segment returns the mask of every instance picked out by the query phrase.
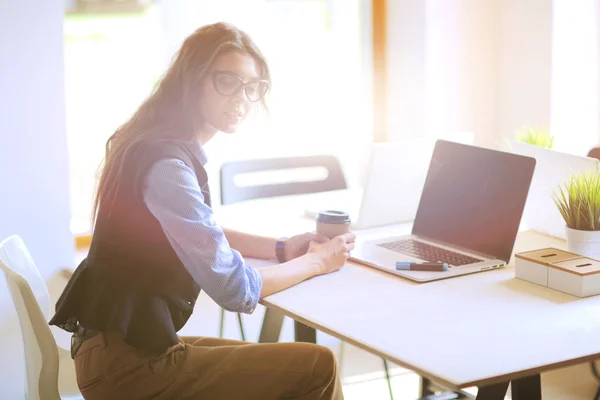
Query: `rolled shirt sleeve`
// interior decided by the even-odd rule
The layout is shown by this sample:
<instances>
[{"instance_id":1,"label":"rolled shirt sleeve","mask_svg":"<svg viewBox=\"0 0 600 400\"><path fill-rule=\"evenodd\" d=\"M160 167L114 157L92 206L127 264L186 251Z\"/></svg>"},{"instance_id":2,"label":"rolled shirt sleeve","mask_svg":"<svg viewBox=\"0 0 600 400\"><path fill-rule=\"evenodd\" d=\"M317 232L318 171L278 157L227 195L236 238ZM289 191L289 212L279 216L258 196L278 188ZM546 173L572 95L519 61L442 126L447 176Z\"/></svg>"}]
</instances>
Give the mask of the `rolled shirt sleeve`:
<instances>
[{"instance_id":1,"label":"rolled shirt sleeve","mask_svg":"<svg viewBox=\"0 0 600 400\"><path fill-rule=\"evenodd\" d=\"M162 159L153 165L147 174L144 191L144 201L149 210L159 222L169 242L185 268L200 286L215 302L228 311L252 313L257 305L262 288L262 278L257 269L247 265L239 252L231 248L222 229L215 223L212 210L206 203L195 174L185 163L177 159Z\"/></svg>"}]
</instances>

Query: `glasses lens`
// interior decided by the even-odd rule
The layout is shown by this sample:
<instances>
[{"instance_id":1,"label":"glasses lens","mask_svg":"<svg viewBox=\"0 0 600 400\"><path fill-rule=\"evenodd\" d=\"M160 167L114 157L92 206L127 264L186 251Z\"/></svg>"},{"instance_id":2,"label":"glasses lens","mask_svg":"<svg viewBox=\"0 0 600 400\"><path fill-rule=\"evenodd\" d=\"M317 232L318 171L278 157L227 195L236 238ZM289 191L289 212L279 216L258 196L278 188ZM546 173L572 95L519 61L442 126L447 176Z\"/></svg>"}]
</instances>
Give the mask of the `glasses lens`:
<instances>
[{"instance_id":1,"label":"glasses lens","mask_svg":"<svg viewBox=\"0 0 600 400\"><path fill-rule=\"evenodd\" d=\"M263 98L266 94L269 88L268 82L264 81L257 81L255 82L251 82L247 84L245 89L246 95L250 101L254 102L258 101Z\"/></svg>"},{"instance_id":2,"label":"glasses lens","mask_svg":"<svg viewBox=\"0 0 600 400\"><path fill-rule=\"evenodd\" d=\"M226 96L230 96L234 94L238 91L242 84L238 78L230 74L221 72L216 74L214 78L214 82L215 88L220 94Z\"/></svg>"}]
</instances>

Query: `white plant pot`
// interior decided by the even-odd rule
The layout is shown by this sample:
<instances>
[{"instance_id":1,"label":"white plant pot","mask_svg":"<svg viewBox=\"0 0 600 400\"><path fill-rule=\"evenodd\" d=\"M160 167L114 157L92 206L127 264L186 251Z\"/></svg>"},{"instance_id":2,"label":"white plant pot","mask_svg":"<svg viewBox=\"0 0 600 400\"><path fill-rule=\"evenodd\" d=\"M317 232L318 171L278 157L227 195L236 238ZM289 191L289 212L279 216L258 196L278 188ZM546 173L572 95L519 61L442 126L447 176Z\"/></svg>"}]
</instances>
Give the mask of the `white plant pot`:
<instances>
[{"instance_id":1,"label":"white plant pot","mask_svg":"<svg viewBox=\"0 0 600 400\"><path fill-rule=\"evenodd\" d=\"M577 230L566 227L566 238L568 250L571 252L591 258L596 260L600 260L600 231L591 231Z\"/></svg>"}]
</instances>

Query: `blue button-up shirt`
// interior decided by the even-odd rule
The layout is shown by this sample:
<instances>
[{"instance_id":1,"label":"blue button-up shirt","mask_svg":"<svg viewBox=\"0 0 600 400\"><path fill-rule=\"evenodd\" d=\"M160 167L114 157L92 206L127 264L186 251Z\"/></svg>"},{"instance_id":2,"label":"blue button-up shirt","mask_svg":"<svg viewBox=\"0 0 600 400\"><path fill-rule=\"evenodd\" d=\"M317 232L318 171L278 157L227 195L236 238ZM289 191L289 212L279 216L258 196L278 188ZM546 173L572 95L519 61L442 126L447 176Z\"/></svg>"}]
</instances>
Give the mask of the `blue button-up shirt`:
<instances>
[{"instance_id":1,"label":"blue button-up shirt","mask_svg":"<svg viewBox=\"0 0 600 400\"><path fill-rule=\"evenodd\" d=\"M256 269L247 265L239 252L231 249L222 229L214 221L212 209L206 205L194 171L179 159L162 159L153 165L147 174L144 192L144 200L149 210L159 222L169 242L184 266L207 294L224 309L235 312L252 313L259 299L262 286L262 277ZM204 166L206 163L206 155L198 142L192 149Z\"/></svg>"}]
</instances>

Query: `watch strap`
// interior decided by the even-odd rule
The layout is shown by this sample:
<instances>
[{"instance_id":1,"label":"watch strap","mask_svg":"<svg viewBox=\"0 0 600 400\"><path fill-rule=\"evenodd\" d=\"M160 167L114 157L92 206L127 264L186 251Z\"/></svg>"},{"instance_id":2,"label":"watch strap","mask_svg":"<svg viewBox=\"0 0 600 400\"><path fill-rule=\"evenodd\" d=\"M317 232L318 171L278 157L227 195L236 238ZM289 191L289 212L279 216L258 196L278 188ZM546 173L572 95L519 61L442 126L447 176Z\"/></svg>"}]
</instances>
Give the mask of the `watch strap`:
<instances>
[{"instance_id":1,"label":"watch strap","mask_svg":"<svg viewBox=\"0 0 600 400\"><path fill-rule=\"evenodd\" d=\"M275 248L277 260L281 263L282 263L286 262L285 257L285 245L288 238L286 237L282 237L277 240L276 244L276 248Z\"/></svg>"}]
</instances>

